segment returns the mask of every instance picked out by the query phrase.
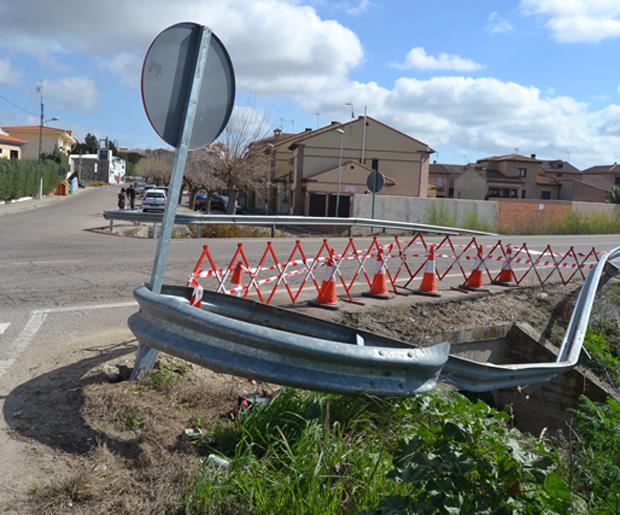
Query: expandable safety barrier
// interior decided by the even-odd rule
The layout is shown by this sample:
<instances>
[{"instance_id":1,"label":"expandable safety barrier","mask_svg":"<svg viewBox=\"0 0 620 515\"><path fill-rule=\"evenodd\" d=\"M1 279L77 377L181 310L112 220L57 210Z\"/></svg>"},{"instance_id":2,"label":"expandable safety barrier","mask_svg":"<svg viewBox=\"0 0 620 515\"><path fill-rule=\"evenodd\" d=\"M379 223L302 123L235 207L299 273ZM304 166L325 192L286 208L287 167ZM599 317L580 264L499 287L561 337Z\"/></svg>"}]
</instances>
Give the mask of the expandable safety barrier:
<instances>
[{"instance_id":1,"label":"expandable safety barrier","mask_svg":"<svg viewBox=\"0 0 620 515\"><path fill-rule=\"evenodd\" d=\"M454 244L452 235L446 235L438 243L428 244L423 233L419 232L406 240L399 236L379 239L374 237L367 249L358 248L354 238L350 238L342 251L337 252L325 238L317 251L310 254L305 251L301 241L297 240L290 252L277 254L273 242L268 241L260 257L252 264L240 242L232 257L224 263L218 264L208 245L204 246L200 257L186 285L195 288L191 303L199 308L204 288L247 298L254 294L260 302L270 304L277 293L282 293L293 303L297 303L304 292L321 296L322 286L327 282L337 283L344 293L343 300L358 304L364 304L353 293L355 288L377 289L375 273L385 274L388 287L393 294L408 295L429 288L426 284L414 289L413 282L432 269L440 286L443 280L456 277L462 287L475 285L474 290L480 289L484 282L506 286L523 284L526 280L542 286L553 280L565 284L577 277L585 280L584 270L592 269L599 260L599 254L594 247L586 252L577 252L573 246L562 252L554 251L549 244L542 251L530 249L526 243L517 248L499 241L487 249L474 237L466 244Z\"/></svg>"}]
</instances>

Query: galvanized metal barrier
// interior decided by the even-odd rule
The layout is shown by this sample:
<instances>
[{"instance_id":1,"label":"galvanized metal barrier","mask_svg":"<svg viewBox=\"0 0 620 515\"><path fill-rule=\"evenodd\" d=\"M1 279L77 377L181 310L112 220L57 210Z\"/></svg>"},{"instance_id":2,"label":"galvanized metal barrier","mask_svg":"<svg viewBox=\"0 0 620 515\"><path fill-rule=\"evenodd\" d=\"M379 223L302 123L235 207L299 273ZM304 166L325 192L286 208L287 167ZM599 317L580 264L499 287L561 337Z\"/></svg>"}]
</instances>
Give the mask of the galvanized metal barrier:
<instances>
[{"instance_id":1,"label":"galvanized metal barrier","mask_svg":"<svg viewBox=\"0 0 620 515\"><path fill-rule=\"evenodd\" d=\"M360 218L294 216L272 215L221 215L185 213L176 213L174 224L187 225L230 224L263 226L272 228L272 234L275 227L309 226L345 226L351 229L355 227L421 232L456 235L461 234L484 235L488 236L494 234L485 232L456 228L417 223ZM162 213L146 213L139 211L104 211L104 218L110 222L110 230L114 229L114 220L156 224L162 222Z\"/></svg>"},{"instance_id":2,"label":"galvanized metal barrier","mask_svg":"<svg viewBox=\"0 0 620 515\"><path fill-rule=\"evenodd\" d=\"M202 309L196 309L189 304L192 288L164 286L161 294L152 293L144 284L133 292L140 305L140 312L129 318L129 326L144 346L162 351L216 370L246 377L305 388L343 393L367 393L386 396L405 396L433 390L441 370L441 380L466 390L481 392L547 382L577 365L597 289L619 270L609 261L620 258L620 246L601 256L599 262L589 274L581 290L556 362L505 364L483 363L451 355L448 360L449 344L445 343L429 348L415 348L411 345L279 308L213 292L204 292Z\"/></svg>"},{"instance_id":3,"label":"galvanized metal barrier","mask_svg":"<svg viewBox=\"0 0 620 515\"><path fill-rule=\"evenodd\" d=\"M143 285L135 290L134 294L140 305L140 312L129 317L129 326L142 344L217 371L279 384L330 392L403 397L434 390L442 367L447 362L450 345L445 343L428 348L417 349L378 335L277 308L213 292L205 292L201 309L194 309L188 302L192 289L164 286L161 295L155 294Z\"/></svg>"},{"instance_id":4,"label":"galvanized metal barrier","mask_svg":"<svg viewBox=\"0 0 620 515\"><path fill-rule=\"evenodd\" d=\"M495 364L483 363L452 355L442 372L442 380L469 391L481 392L547 382L573 368L577 365L582 348L597 290L610 278L618 273L618 269L611 261L620 258L620 247L617 247L601 256L599 261L588 275L581 289L556 360L552 363Z\"/></svg>"}]
</instances>

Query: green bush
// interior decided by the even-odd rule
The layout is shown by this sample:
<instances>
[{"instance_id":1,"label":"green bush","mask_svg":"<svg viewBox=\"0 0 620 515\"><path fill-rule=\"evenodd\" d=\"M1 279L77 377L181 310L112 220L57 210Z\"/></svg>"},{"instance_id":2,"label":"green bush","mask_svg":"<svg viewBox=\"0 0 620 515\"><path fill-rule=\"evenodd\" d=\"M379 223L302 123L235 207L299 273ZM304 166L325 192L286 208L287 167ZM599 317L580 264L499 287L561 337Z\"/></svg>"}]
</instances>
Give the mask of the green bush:
<instances>
[{"instance_id":1,"label":"green bush","mask_svg":"<svg viewBox=\"0 0 620 515\"><path fill-rule=\"evenodd\" d=\"M399 401L362 397L326 395L284 388L268 405L255 407L233 422L220 422L205 439L206 452L217 452L231 459L229 468L216 470L202 466L185 498L183 508L186 513L359 513L458 513L565 513L570 510L571 498L565 482L555 471L559 455L546 449L543 444L510 429L508 415L496 411L480 401L473 403L458 394L432 394Z\"/></svg>"},{"instance_id":2,"label":"green bush","mask_svg":"<svg viewBox=\"0 0 620 515\"><path fill-rule=\"evenodd\" d=\"M620 512L620 403L610 398L605 405L597 404L582 396L579 408L573 412L574 429L569 444L569 469L565 474L572 479L573 488L588 500L588 512L610 514Z\"/></svg>"},{"instance_id":3,"label":"green bush","mask_svg":"<svg viewBox=\"0 0 620 515\"><path fill-rule=\"evenodd\" d=\"M11 200L27 196L35 196L38 191L38 186L39 178L43 177L43 193L48 194L54 191L59 182L65 179L57 174L61 165L52 160L46 160L40 163L36 160L18 160L0 159L0 200Z\"/></svg>"}]
</instances>

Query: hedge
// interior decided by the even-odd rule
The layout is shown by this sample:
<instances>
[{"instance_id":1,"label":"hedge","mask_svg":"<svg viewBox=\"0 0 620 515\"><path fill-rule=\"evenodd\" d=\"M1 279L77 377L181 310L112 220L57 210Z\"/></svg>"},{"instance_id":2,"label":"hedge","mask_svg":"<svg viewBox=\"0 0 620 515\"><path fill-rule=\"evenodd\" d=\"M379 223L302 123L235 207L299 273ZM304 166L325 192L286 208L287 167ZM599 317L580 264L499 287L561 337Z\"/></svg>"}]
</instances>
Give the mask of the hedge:
<instances>
[{"instance_id":1,"label":"hedge","mask_svg":"<svg viewBox=\"0 0 620 515\"><path fill-rule=\"evenodd\" d=\"M48 194L52 193L60 182L65 179L64 175L59 175L60 164L52 160L46 160L42 162L35 160L18 160L0 159L0 199L5 201L27 196L35 196L38 191L38 184L39 178L42 173L43 181L43 193Z\"/></svg>"}]
</instances>

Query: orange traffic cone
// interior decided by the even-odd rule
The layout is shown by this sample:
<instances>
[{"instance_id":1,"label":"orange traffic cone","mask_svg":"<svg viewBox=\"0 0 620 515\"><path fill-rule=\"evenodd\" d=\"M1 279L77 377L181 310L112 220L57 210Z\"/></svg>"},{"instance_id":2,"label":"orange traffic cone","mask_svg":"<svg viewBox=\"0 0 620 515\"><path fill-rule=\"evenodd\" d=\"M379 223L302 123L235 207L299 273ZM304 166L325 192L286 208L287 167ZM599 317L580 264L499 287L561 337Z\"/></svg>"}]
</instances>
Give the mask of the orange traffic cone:
<instances>
[{"instance_id":1,"label":"orange traffic cone","mask_svg":"<svg viewBox=\"0 0 620 515\"><path fill-rule=\"evenodd\" d=\"M370 291L362 293L363 296L381 299L388 299L392 298L388 291L386 275L386 267L384 259L382 246L378 245L377 249L376 269L371 286Z\"/></svg>"},{"instance_id":2,"label":"orange traffic cone","mask_svg":"<svg viewBox=\"0 0 620 515\"><path fill-rule=\"evenodd\" d=\"M458 288L462 290L473 291L481 291L488 292L489 290L484 288L483 262L484 246L480 244L477 249L477 254L473 271L464 283Z\"/></svg>"},{"instance_id":3,"label":"orange traffic cone","mask_svg":"<svg viewBox=\"0 0 620 515\"><path fill-rule=\"evenodd\" d=\"M241 261L238 261L233 272L231 280L231 286L234 291L232 294L241 297L243 293L243 271Z\"/></svg>"},{"instance_id":4,"label":"orange traffic cone","mask_svg":"<svg viewBox=\"0 0 620 515\"><path fill-rule=\"evenodd\" d=\"M335 267L331 256L330 255L324 268L324 277L317 298L310 302L311 305L333 310L337 310L340 308L336 289L336 283L334 277L334 271Z\"/></svg>"},{"instance_id":5,"label":"orange traffic cone","mask_svg":"<svg viewBox=\"0 0 620 515\"><path fill-rule=\"evenodd\" d=\"M426 266L419 289L412 292L416 294L435 297L440 297L437 286L437 280L435 262L435 245L431 245L427 259Z\"/></svg>"},{"instance_id":6,"label":"orange traffic cone","mask_svg":"<svg viewBox=\"0 0 620 515\"><path fill-rule=\"evenodd\" d=\"M506 254L504 262L501 270L497 278L493 281L493 285L494 284L507 287L516 286L516 278L514 272L512 268L512 246L508 243L506 250Z\"/></svg>"}]
</instances>

